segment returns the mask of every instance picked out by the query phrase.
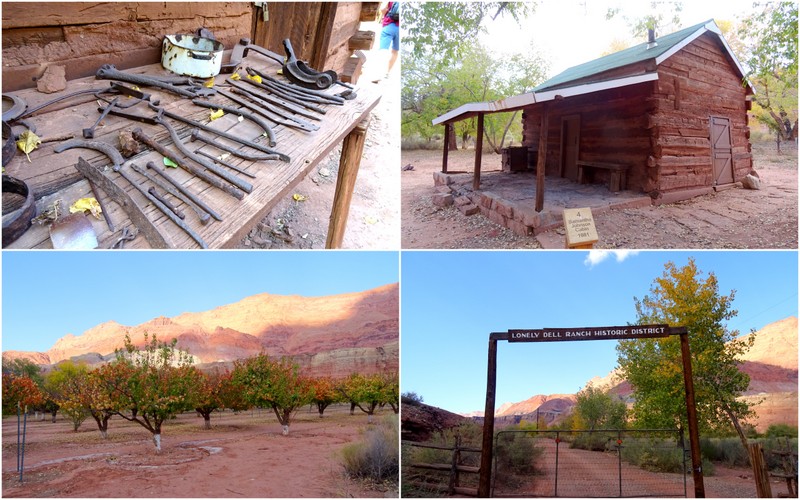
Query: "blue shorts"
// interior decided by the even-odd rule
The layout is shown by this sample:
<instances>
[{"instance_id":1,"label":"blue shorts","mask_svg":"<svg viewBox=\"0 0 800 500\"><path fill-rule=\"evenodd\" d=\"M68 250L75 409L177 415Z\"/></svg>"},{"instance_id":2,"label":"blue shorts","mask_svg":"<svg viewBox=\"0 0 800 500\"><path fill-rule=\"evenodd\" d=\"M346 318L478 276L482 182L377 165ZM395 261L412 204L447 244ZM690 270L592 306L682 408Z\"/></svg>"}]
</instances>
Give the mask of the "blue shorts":
<instances>
[{"instance_id":1,"label":"blue shorts","mask_svg":"<svg viewBox=\"0 0 800 500\"><path fill-rule=\"evenodd\" d=\"M391 23L382 28L379 49L387 49L391 46L394 51L399 51L400 43L399 27L396 23Z\"/></svg>"}]
</instances>

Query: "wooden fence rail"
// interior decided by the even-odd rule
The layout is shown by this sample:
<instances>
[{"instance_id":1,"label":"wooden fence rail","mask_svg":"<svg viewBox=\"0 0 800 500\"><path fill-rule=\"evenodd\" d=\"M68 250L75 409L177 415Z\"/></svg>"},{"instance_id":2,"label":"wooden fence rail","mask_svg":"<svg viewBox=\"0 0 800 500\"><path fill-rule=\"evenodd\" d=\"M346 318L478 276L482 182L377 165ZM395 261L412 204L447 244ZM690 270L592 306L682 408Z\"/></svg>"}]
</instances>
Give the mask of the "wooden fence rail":
<instances>
[{"instance_id":1,"label":"wooden fence rail","mask_svg":"<svg viewBox=\"0 0 800 500\"><path fill-rule=\"evenodd\" d=\"M461 462L461 452L481 453L480 449L461 446L461 441L460 436L455 439L454 446L449 446L426 444L405 441L401 444L409 446L423 448L452 451L451 464L421 463L418 462L407 464L407 466L415 469L440 471L450 473L449 481L447 485L426 483L421 481L409 481L409 484L421 488L431 489L451 495L457 494L468 496L477 496L477 488L463 487L460 484L460 477L461 473L479 474L480 467L464 465Z\"/></svg>"}]
</instances>

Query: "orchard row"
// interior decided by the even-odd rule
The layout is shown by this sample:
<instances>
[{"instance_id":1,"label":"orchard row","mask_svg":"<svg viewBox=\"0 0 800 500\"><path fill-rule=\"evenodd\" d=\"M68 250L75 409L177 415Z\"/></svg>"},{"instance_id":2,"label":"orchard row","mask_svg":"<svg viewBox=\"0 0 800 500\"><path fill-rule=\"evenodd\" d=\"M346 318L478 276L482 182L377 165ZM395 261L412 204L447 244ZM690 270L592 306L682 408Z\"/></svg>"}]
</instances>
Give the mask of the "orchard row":
<instances>
[{"instance_id":1,"label":"orchard row","mask_svg":"<svg viewBox=\"0 0 800 500\"><path fill-rule=\"evenodd\" d=\"M102 437L107 438L109 420L116 415L126 420L138 423L152 433L157 453L161 451L161 431L163 422L185 411L195 410L203 416L206 428L210 428L210 416L215 410L228 409L239 411L255 408L272 408L286 436L295 410L310 404L316 405L321 418L327 406L339 402L351 404L351 414L357 407L369 416L370 421L376 409L388 404L397 414L399 389L397 374L364 375L355 373L344 379L308 376L289 358L276 359L262 354L234 362L233 369L202 371L193 365L191 355L177 348L177 340L165 344L145 334L145 346L135 347L127 334L123 349L118 349L114 360L95 369L89 369L86 365L62 362L43 378L34 364L16 363L16 369L4 366L2 401L4 414L16 412L22 408L49 411L54 417L59 410L72 421L75 431L90 416L96 421Z\"/></svg>"}]
</instances>

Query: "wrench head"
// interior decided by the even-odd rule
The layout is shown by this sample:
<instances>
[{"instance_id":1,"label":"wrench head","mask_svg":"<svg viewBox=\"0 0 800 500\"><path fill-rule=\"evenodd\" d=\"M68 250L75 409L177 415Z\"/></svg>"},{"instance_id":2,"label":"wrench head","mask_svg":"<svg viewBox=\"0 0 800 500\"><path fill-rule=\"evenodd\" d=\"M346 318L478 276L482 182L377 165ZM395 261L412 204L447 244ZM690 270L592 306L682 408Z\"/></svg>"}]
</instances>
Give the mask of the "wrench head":
<instances>
[{"instance_id":1,"label":"wrench head","mask_svg":"<svg viewBox=\"0 0 800 500\"><path fill-rule=\"evenodd\" d=\"M192 90L196 95L198 97L208 97L216 95L217 92L216 89L204 87L197 87Z\"/></svg>"}]
</instances>

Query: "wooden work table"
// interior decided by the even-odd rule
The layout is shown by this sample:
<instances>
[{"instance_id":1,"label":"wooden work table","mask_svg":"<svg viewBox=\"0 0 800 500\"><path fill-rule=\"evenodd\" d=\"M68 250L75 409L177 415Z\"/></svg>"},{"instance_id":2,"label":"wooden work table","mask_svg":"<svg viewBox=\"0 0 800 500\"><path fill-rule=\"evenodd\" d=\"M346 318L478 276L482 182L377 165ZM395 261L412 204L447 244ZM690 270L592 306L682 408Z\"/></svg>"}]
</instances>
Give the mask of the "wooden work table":
<instances>
[{"instance_id":1,"label":"wooden work table","mask_svg":"<svg viewBox=\"0 0 800 500\"><path fill-rule=\"evenodd\" d=\"M253 185L253 191L239 200L182 169L164 169L222 216L222 221L211 220L204 226L195 212L179 200L167 197L186 214L185 221L211 248L232 248L285 196L322 160L344 140L326 247L337 248L341 243L354 183L359 166L370 113L381 98L375 88L356 87L357 98L342 105L320 105L328 112L318 121L311 121L321 128L311 133L279 125L273 127L277 144L273 149L291 156L291 162L274 160L254 162L228 157L228 161L255 175L254 179L229 171ZM80 156L96 167L111 166L111 161L103 154L90 149L76 148L56 154L53 149L64 141L47 142L48 139L70 137L83 140L82 129L90 127L99 116L97 100L91 94L61 102L25 120L35 126L37 135L45 142L30 154L30 163L20 150L4 170L6 174L25 181L36 196L38 214L59 200L64 211L79 198L93 196L88 183L75 167ZM249 139L257 138L262 131L256 124L229 113L213 122L208 119L211 110L195 105L190 100L156 88L142 88L169 111ZM134 199L172 248L199 249L198 244L117 173L108 168L103 172ZM163 126L139 123L117 116L107 116L96 130L94 140L118 146L118 132L138 127L183 159ZM108 248L119 238L121 229L132 224L126 213L103 192L99 191L117 231L112 233L104 220L88 216L96 233L100 248ZM25 100L29 108L58 96L84 89L109 87L110 81L90 77L68 82L67 89L57 94L41 94L35 88L12 93ZM23 236L3 248L52 248L47 225L34 224ZM146 189L152 184L130 168L131 162L143 168L150 160L163 167L163 156L143 145L142 151L126 160L122 168ZM201 149L217 157L224 152L202 142L190 142L191 126L172 120L168 120L190 150ZM251 51L240 67L250 66L266 74L275 75L280 65ZM126 72L159 75L170 75L158 63ZM152 117L156 114L143 102L124 111ZM150 245L141 233L136 239L125 244L125 248L148 249ZM209 101L229 106L242 107L217 94ZM225 88L226 74L215 77L215 87ZM236 143L215 137L223 143L257 153ZM335 85L326 91L332 94L346 90L343 86ZM268 147L266 138L258 140Z\"/></svg>"}]
</instances>

